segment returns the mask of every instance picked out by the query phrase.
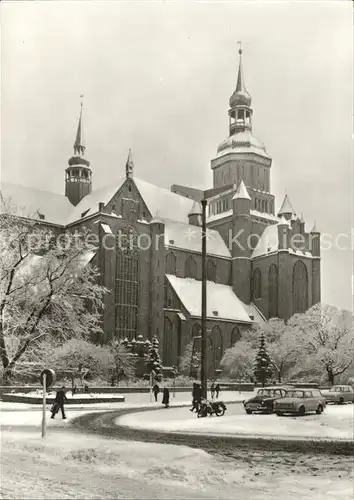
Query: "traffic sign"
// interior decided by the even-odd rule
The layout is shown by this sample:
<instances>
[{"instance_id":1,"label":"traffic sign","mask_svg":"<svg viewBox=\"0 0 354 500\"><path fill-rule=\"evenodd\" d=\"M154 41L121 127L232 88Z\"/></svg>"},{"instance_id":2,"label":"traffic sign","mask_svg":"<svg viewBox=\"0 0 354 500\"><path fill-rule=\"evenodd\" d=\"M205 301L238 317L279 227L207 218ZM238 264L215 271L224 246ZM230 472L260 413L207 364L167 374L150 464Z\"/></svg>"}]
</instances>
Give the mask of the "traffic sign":
<instances>
[{"instance_id":1,"label":"traffic sign","mask_svg":"<svg viewBox=\"0 0 354 500\"><path fill-rule=\"evenodd\" d=\"M40 377L40 382L43 387L44 375L46 375L46 379L45 383L47 389L48 388L55 383L56 379L56 375L54 370L50 369L45 369L41 372Z\"/></svg>"}]
</instances>

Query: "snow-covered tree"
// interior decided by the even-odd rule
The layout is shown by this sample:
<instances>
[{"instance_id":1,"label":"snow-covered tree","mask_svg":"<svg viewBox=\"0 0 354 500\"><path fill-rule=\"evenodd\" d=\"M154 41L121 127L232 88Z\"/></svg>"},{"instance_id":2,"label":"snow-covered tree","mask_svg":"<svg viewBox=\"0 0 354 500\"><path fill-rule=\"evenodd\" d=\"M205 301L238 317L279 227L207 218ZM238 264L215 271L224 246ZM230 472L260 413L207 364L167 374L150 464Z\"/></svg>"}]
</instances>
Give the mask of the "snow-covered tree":
<instances>
[{"instance_id":1,"label":"snow-covered tree","mask_svg":"<svg viewBox=\"0 0 354 500\"><path fill-rule=\"evenodd\" d=\"M179 371L184 375L191 377L199 377L200 373L201 363L201 357L200 353L196 348L194 339L186 345L184 350L183 355L180 360Z\"/></svg>"},{"instance_id":2,"label":"snow-covered tree","mask_svg":"<svg viewBox=\"0 0 354 500\"><path fill-rule=\"evenodd\" d=\"M301 371L315 370L326 373L329 384L334 384L335 377L343 374L353 365L354 355L354 332L353 313L348 311L340 310L333 306L317 304L309 309L306 313L294 315L289 321L289 325L293 329L297 352L297 359L296 368Z\"/></svg>"},{"instance_id":3,"label":"snow-covered tree","mask_svg":"<svg viewBox=\"0 0 354 500\"><path fill-rule=\"evenodd\" d=\"M85 265L94 254L95 248L90 243L88 232L57 234L41 225L17 218L7 213L1 213L0 218L0 353L2 368L2 375L6 380L15 372L25 354L31 350L38 353L43 345L51 338L63 342L72 338L87 338L101 331L100 322L103 304L102 299L106 290L98 284L98 271L90 265Z\"/></svg>"},{"instance_id":4,"label":"snow-covered tree","mask_svg":"<svg viewBox=\"0 0 354 500\"><path fill-rule=\"evenodd\" d=\"M251 380L253 376L253 367L255 355L255 350L250 342L241 339L232 347L226 350L221 361L221 366L224 372L234 378L245 381Z\"/></svg>"},{"instance_id":5,"label":"snow-covered tree","mask_svg":"<svg viewBox=\"0 0 354 500\"><path fill-rule=\"evenodd\" d=\"M267 351L269 355L273 369L277 375L278 381L281 382L295 362L296 352L294 341L292 335L292 328L282 320L276 318L272 318L266 323L256 325L242 333L241 339L231 348L226 350L221 363L224 370L234 377L248 379L252 377L253 369L253 364L259 345L260 336L263 335L267 346Z\"/></svg>"},{"instance_id":6,"label":"snow-covered tree","mask_svg":"<svg viewBox=\"0 0 354 500\"><path fill-rule=\"evenodd\" d=\"M272 377L272 365L270 357L265 345L264 333L261 333L260 344L254 363L253 371L256 381L260 383L264 386L267 381Z\"/></svg>"},{"instance_id":7,"label":"snow-covered tree","mask_svg":"<svg viewBox=\"0 0 354 500\"><path fill-rule=\"evenodd\" d=\"M128 350L121 341L116 340L111 342L109 346L110 352L112 356L113 365L112 370L112 375L115 376L116 374L118 381L120 375L124 373L124 377L130 379L135 378L135 358Z\"/></svg>"},{"instance_id":8,"label":"snow-covered tree","mask_svg":"<svg viewBox=\"0 0 354 500\"><path fill-rule=\"evenodd\" d=\"M162 377L162 366L160 357L159 352L159 344L158 340L155 335L150 345L146 361L147 374L152 374L154 379L160 381Z\"/></svg>"}]
</instances>

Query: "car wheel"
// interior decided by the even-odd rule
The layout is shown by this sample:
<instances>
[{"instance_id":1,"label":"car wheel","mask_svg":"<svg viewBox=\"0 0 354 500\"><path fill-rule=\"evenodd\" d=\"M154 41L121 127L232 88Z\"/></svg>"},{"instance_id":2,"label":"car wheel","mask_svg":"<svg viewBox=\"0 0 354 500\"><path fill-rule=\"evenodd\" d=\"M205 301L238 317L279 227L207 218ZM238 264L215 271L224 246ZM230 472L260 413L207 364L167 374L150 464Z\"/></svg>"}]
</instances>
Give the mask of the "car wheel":
<instances>
[{"instance_id":1,"label":"car wheel","mask_svg":"<svg viewBox=\"0 0 354 500\"><path fill-rule=\"evenodd\" d=\"M302 407L301 405L298 411L298 415L300 416L304 416L305 414L305 408L302 404Z\"/></svg>"},{"instance_id":2,"label":"car wheel","mask_svg":"<svg viewBox=\"0 0 354 500\"><path fill-rule=\"evenodd\" d=\"M316 411L316 414L321 414L323 412L323 408L322 405L319 405Z\"/></svg>"},{"instance_id":3,"label":"car wheel","mask_svg":"<svg viewBox=\"0 0 354 500\"><path fill-rule=\"evenodd\" d=\"M248 409L246 409L246 413L248 414L252 414L252 411Z\"/></svg>"},{"instance_id":4,"label":"car wheel","mask_svg":"<svg viewBox=\"0 0 354 500\"><path fill-rule=\"evenodd\" d=\"M344 402L344 401L343 397L340 397L339 402L339 404L343 404Z\"/></svg>"},{"instance_id":5,"label":"car wheel","mask_svg":"<svg viewBox=\"0 0 354 500\"><path fill-rule=\"evenodd\" d=\"M215 412L216 416L223 416L225 413L225 408L219 407Z\"/></svg>"}]
</instances>

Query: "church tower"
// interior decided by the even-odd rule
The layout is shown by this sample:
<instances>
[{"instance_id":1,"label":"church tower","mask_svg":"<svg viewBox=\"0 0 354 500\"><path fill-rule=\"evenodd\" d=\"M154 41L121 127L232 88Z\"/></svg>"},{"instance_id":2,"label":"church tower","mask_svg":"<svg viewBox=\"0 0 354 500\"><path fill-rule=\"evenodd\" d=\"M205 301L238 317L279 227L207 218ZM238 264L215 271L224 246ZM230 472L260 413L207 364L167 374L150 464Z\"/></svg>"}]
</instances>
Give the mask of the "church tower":
<instances>
[{"instance_id":1,"label":"church tower","mask_svg":"<svg viewBox=\"0 0 354 500\"><path fill-rule=\"evenodd\" d=\"M239 63L236 87L229 100L229 137L219 145L216 156L211 162L211 167L213 171L213 182L214 188L220 188L233 184L238 186L243 181L252 200L251 208L259 212L274 214L274 196L270 194L270 169L272 161L263 143L254 137L252 130L253 109L251 96L246 88L243 68L242 49L240 45L239 52Z\"/></svg>"},{"instance_id":2,"label":"church tower","mask_svg":"<svg viewBox=\"0 0 354 500\"><path fill-rule=\"evenodd\" d=\"M75 206L81 201L81 199L92 191L92 171L90 167L90 162L84 158L86 148L84 144L83 133L83 123L82 119L83 103L81 102L80 114L76 137L73 148L74 148L74 156L71 157L68 162L69 166L66 170L65 189L65 194L71 203Z\"/></svg>"}]
</instances>

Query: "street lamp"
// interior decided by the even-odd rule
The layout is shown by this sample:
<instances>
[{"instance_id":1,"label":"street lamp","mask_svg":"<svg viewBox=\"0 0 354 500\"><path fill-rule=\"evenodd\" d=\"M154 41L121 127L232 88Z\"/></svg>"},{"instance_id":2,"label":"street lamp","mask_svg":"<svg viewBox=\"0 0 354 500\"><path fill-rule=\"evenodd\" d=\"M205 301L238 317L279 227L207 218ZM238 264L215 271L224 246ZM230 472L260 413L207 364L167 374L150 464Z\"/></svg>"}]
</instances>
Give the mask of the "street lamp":
<instances>
[{"instance_id":1,"label":"street lamp","mask_svg":"<svg viewBox=\"0 0 354 500\"><path fill-rule=\"evenodd\" d=\"M207 265L206 244L207 240L206 223L206 214L207 200L205 198L201 200L202 210L202 282L201 305L201 370L200 377L201 381L202 397L207 398L207 381L206 358L206 337L207 337L206 333L207 289Z\"/></svg>"}]
</instances>

